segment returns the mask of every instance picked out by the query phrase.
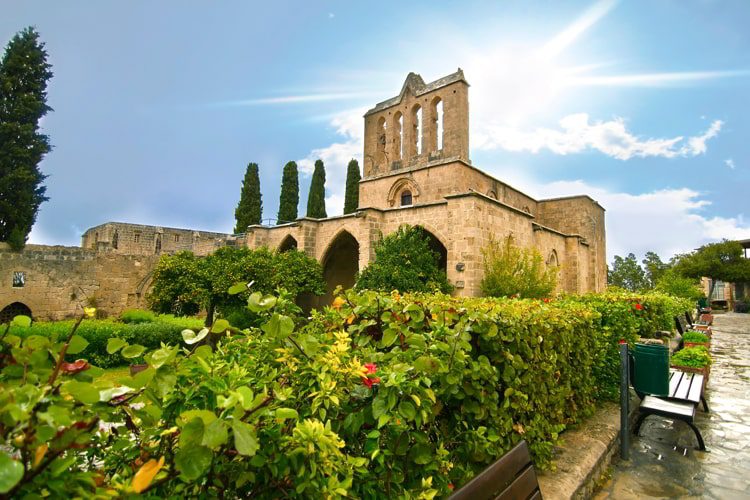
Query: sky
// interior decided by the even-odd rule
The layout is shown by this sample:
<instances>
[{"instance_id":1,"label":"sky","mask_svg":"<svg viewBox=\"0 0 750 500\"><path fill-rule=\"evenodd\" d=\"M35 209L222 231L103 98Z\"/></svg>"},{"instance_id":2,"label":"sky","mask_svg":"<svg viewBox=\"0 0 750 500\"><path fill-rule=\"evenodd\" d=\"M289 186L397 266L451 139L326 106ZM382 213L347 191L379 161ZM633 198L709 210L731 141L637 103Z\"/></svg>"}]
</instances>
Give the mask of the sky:
<instances>
[{"instance_id":1,"label":"sky","mask_svg":"<svg viewBox=\"0 0 750 500\"><path fill-rule=\"evenodd\" d=\"M109 221L231 232L247 163L259 163L265 220L276 217L283 164L292 159L300 164L300 215L304 215L313 163L318 157L325 161L327 215L342 214L346 163L362 156L363 113L376 103L398 94L407 74L413 70L429 82L462 68L470 84L471 158L473 165L538 199L588 193L606 209L608 256L655 251L664 259L715 240L750 238L750 9L747 0L669 0L393 2L121 1L117 2L0 0L0 44L5 45L21 28L35 26L46 46L54 75L48 86L48 104L54 109L41 124L54 147L41 164L50 200L43 204L29 239L30 243L78 245L85 229Z\"/></svg>"}]
</instances>

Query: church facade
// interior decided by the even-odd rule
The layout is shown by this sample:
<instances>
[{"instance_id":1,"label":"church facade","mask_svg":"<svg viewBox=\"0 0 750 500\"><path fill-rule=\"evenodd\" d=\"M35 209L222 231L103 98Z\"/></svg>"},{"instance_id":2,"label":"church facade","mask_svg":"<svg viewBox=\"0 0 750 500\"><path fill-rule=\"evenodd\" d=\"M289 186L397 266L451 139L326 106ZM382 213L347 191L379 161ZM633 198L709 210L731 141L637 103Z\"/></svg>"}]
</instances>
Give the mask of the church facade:
<instances>
[{"instance_id":1,"label":"church facade","mask_svg":"<svg viewBox=\"0 0 750 500\"><path fill-rule=\"evenodd\" d=\"M322 262L329 291L337 285L353 286L355 274L373 259L375 245L382 236L395 231L401 224L418 225L428 232L457 295L479 296L483 269L481 251L492 239L500 240L510 235L521 246L538 248L550 266L559 266L559 290L576 293L603 290L606 286L605 211L596 201L585 195L538 201L472 166L469 156L469 85L460 69L455 73L426 84L418 74L410 73L397 96L377 104L364 115L363 175L359 187L359 208L354 214L322 219L301 218L292 223L272 227L250 226L245 236L247 245L252 248L265 247L282 249L296 247Z\"/></svg>"}]
</instances>

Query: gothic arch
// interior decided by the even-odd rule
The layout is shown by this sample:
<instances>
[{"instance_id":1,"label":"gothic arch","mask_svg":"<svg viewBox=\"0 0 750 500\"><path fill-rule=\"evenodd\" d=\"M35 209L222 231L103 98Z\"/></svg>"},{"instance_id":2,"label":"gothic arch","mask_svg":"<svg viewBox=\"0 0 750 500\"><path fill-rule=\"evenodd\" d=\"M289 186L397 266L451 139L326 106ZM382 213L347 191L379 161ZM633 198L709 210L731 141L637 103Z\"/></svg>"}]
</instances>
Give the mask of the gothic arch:
<instances>
[{"instance_id":1,"label":"gothic arch","mask_svg":"<svg viewBox=\"0 0 750 500\"><path fill-rule=\"evenodd\" d=\"M400 195L402 191L407 190L411 192L412 198L412 204L416 204L421 193L421 191L417 183L412 178L402 177L404 178L397 179L391 187L389 191L387 200L390 207L400 206Z\"/></svg>"},{"instance_id":2,"label":"gothic arch","mask_svg":"<svg viewBox=\"0 0 750 500\"><path fill-rule=\"evenodd\" d=\"M442 270L447 273L447 269L448 251L442 240L432 231L421 224L414 226L421 229L429 241L430 247L438 256L438 267Z\"/></svg>"},{"instance_id":3,"label":"gothic arch","mask_svg":"<svg viewBox=\"0 0 750 500\"><path fill-rule=\"evenodd\" d=\"M390 127L387 128L391 130L393 149L392 158L399 160L403 158L404 134L403 126L404 124L403 114L399 111L394 114L393 121Z\"/></svg>"},{"instance_id":4,"label":"gothic arch","mask_svg":"<svg viewBox=\"0 0 750 500\"><path fill-rule=\"evenodd\" d=\"M553 249L549 255L546 262L547 266L555 266L555 267L559 266L559 261L558 256L556 250Z\"/></svg>"},{"instance_id":5,"label":"gothic arch","mask_svg":"<svg viewBox=\"0 0 750 500\"><path fill-rule=\"evenodd\" d=\"M323 269L323 276L326 283L326 294L324 298L324 303L331 303L333 296L333 292L337 286L341 286L345 289L353 287L355 282L356 275L359 270L359 255L360 247L359 243L353 235L346 230L341 230L331 240L322 256L321 262Z\"/></svg>"},{"instance_id":6,"label":"gothic arch","mask_svg":"<svg viewBox=\"0 0 750 500\"><path fill-rule=\"evenodd\" d=\"M408 156L409 158L423 154L423 146L422 142L424 133L423 120L423 115L422 106L418 103L412 107L410 118L411 125L410 142L408 152Z\"/></svg>"},{"instance_id":7,"label":"gothic arch","mask_svg":"<svg viewBox=\"0 0 750 500\"><path fill-rule=\"evenodd\" d=\"M296 250L298 247L298 243L296 239L291 235L287 235L282 241L278 247L278 252L283 252L291 250Z\"/></svg>"},{"instance_id":8,"label":"gothic arch","mask_svg":"<svg viewBox=\"0 0 750 500\"><path fill-rule=\"evenodd\" d=\"M30 308L26 305L20 302L13 302L3 308L0 312L0 324L6 324L10 322L15 316L21 315L25 315L31 318L32 316L32 312Z\"/></svg>"},{"instance_id":9,"label":"gothic arch","mask_svg":"<svg viewBox=\"0 0 750 500\"><path fill-rule=\"evenodd\" d=\"M443 135L444 129L444 114L443 101L440 96L436 96L432 99L430 108L431 112L430 123L430 129L426 136L429 138L430 142L428 149L433 152L436 152L442 150L444 141Z\"/></svg>"}]
</instances>

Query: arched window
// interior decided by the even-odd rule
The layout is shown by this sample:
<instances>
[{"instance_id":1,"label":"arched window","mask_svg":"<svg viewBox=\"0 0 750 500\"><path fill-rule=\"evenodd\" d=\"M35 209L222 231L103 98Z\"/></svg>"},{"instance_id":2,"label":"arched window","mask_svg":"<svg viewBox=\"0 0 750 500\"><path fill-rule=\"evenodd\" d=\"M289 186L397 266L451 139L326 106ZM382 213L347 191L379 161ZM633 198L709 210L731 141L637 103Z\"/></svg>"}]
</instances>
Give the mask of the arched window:
<instances>
[{"instance_id":1,"label":"arched window","mask_svg":"<svg viewBox=\"0 0 750 500\"><path fill-rule=\"evenodd\" d=\"M394 116L393 129L393 154L396 159L403 159L403 116L401 112L397 112Z\"/></svg>"},{"instance_id":2,"label":"arched window","mask_svg":"<svg viewBox=\"0 0 750 500\"><path fill-rule=\"evenodd\" d=\"M557 255L556 250L552 250L547 260L547 266L550 267L555 266L555 267L559 266L558 256Z\"/></svg>"},{"instance_id":3,"label":"arched window","mask_svg":"<svg viewBox=\"0 0 750 500\"><path fill-rule=\"evenodd\" d=\"M296 250L298 247L298 243L296 239L290 235L287 235L279 246L278 249L279 252L283 252L292 250Z\"/></svg>"},{"instance_id":4,"label":"arched window","mask_svg":"<svg viewBox=\"0 0 750 500\"><path fill-rule=\"evenodd\" d=\"M412 126L412 143L409 151L411 156L422 154L422 107L418 104L412 108L411 118Z\"/></svg>"},{"instance_id":5,"label":"arched window","mask_svg":"<svg viewBox=\"0 0 750 500\"><path fill-rule=\"evenodd\" d=\"M410 190L406 189L407 190L402 191L400 197L400 206L411 206L412 204L412 194Z\"/></svg>"},{"instance_id":6,"label":"arched window","mask_svg":"<svg viewBox=\"0 0 750 500\"><path fill-rule=\"evenodd\" d=\"M116 229L112 237L112 246L115 250L116 249L118 248L119 240L119 235L117 230Z\"/></svg>"},{"instance_id":7,"label":"arched window","mask_svg":"<svg viewBox=\"0 0 750 500\"><path fill-rule=\"evenodd\" d=\"M497 200L497 194L494 190L490 190L487 194L488 197L492 198Z\"/></svg>"},{"instance_id":8,"label":"arched window","mask_svg":"<svg viewBox=\"0 0 750 500\"><path fill-rule=\"evenodd\" d=\"M438 151L442 150L443 146L443 103L441 97L435 97L432 101L432 135L433 137L431 147L432 145L433 150Z\"/></svg>"},{"instance_id":9,"label":"arched window","mask_svg":"<svg viewBox=\"0 0 750 500\"><path fill-rule=\"evenodd\" d=\"M378 163L383 162L385 158L386 138L386 129L387 127L385 117L379 117L377 125L377 132L376 159Z\"/></svg>"},{"instance_id":10,"label":"arched window","mask_svg":"<svg viewBox=\"0 0 750 500\"><path fill-rule=\"evenodd\" d=\"M161 234L157 234L156 238L155 247L155 254L160 254L162 247L162 238Z\"/></svg>"}]
</instances>

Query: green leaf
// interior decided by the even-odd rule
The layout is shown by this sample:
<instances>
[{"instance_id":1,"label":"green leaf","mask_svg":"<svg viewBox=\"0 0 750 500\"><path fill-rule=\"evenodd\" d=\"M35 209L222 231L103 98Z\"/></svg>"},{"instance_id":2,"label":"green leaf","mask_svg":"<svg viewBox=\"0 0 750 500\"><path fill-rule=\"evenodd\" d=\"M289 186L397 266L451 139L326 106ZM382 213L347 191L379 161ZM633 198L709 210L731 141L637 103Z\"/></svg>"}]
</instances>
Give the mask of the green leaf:
<instances>
[{"instance_id":1,"label":"green leaf","mask_svg":"<svg viewBox=\"0 0 750 500\"><path fill-rule=\"evenodd\" d=\"M193 447L181 448L175 455L175 463L176 467L181 473L182 478L188 481L194 481L203 475L208 469L212 461L213 455L212 451L208 448L204 446L191 446Z\"/></svg>"},{"instance_id":2,"label":"green leaf","mask_svg":"<svg viewBox=\"0 0 750 500\"><path fill-rule=\"evenodd\" d=\"M247 456L253 456L258 451L259 445L257 440L255 428L251 425L238 420L233 422L232 426L234 438L235 448L239 454Z\"/></svg>"},{"instance_id":3,"label":"green leaf","mask_svg":"<svg viewBox=\"0 0 750 500\"><path fill-rule=\"evenodd\" d=\"M228 321L224 319L220 319L213 323L213 324L211 328L211 332L214 333L222 333L226 331L229 327L230 325Z\"/></svg>"},{"instance_id":4,"label":"green leaf","mask_svg":"<svg viewBox=\"0 0 750 500\"><path fill-rule=\"evenodd\" d=\"M31 326L31 317L24 315L18 315L13 318L11 322L11 326L27 328Z\"/></svg>"},{"instance_id":5,"label":"green leaf","mask_svg":"<svg viewBox=\"0 0 750 500\"><path fill-rule=\"evenodd\" d=\"M244 282L238 282L231 286L228 290L228 294L233 295L235 295L243 292L247 290L248 288L248 284Z\"/></svg>"},{"instance_id":6,"label":"green leaf","mask_svg":"<svg viewBox=\"0 0 750 500\"><path fill-rule=\"evenodd\" d=\"M417 444L410 450L410 455L413 461L418 464L423 465L428 464L433 458L433 452L430 446L423 444Z\"/></svg>"},{"instance_id":7,"label":"green leaf","mask_svg":"<svg viewBox=\"0 0 750 500\"><path fill-rule=\"evenodd\" d=\"M254 393L249 387L245 386L240 386L236 391L237 396L239 401L241 405L244 410L249 410L252 406L251 407L254 397Z\"/></svg>"},{"instance_id":8,"label":"green leaf","mask_svg":"<svg viewBox=\"0 0 750 500\"><path fill-rule=\"evenodd\" d=\"M270 320L261 326L262 330L275 339L282 340L290 336L294 330L294 322L290 317L274 313Z\"/></svg>"},{"instance_id":9,"label":"green leaf","mask_svg":"<svg viewBox=\"0 0 750 500\"><path fill-rule=\"evenodd\" d=\"M78 335L74 335L71 339L68 346L67 354L77 354L81 352L88 346L89 342L84 338Z\"/></svg>"},{"instance_id":10,"label":"green leaf","mask_svg":"<svg viewBox=\"0 0 750 500\"><path fill-rule=\"evenodd\" d=\"M204 424L208 425L214 421L217 417L212 411L208 410L190 410L182 413L180 415L177 422L179 426L179 424L186 424L196 418L200 418L204 423Z\"/></svg>"},{"instance_id":11,"label":"green leaf","mask_svg":"<svg viewBox=\"0 0 750 500\"><path fill-rule=\"evenodd\" d=\"M298 419L298 413L296 410L289 408L278 408L275 413L276 418L281 419L291 419L289 418Z\"/></svg>"},{"instance_id":12,"label":"green leaf","mask_svg":"<svg viewBox=\"0 0 750 500\"><path fill-rule=\"evenodd\" d=\"M228 430L226 425L222 419L215 419L205 427L201 444L212 449L216 449L228 441Z\"/></svg>"},{"instance_id":13,"label":"green leaf","mask_svg":"<svg viewBox=\"0 0 750 500\"><path fill-rule=\"evenodd\" d=\"M256 312L260 312L268 310L274 307L277 301L276 297L270 295L264 296L259 292L253 292L248 299L248 307L251 311Z\"/></svg>"},{"instance_id":14,"label":"green leaf","mask_svg":"<svg viewBox=\"0 0 750 500\"><path fill-rule=\"evenodd\" d=\"M436 373L439 369L439 365L437 361L433 358L429 356L421 356L414 361L414 368L418 371L424 373L432 374Z\"/></svg>"},{"instance_id":15,"label":"green leaf","mask_svg":"<svg viewBox=\"0 0 750 500\"><path fill-rule=\"evenodd\" d=\"M383 347L389 347L395 342L398 337L399 332L395 329L391 328L387 328L384 332L381 342Z\"/></svg>"},{"instance_id":16,"label":"green leaf","mask_svg":"<svg viewBox=\"0 0 750 500\"><path fill-rule=\"evenodd\" d=\"M372 410L373 418L377 419L388 411L387 402L383 392L380 392L374 399L372 405Z\"/></svg>"},{"instance_id":17,"label":"green leaf","mask_svg":"<svg viewBox=\"0 0 750 500\"><path fill-rule=\"evenodd\" d=\"M0 493L4 494L11 490L21 479L24 473L24 468L21 463L12 459L5 451L0 451Z\"/></svg>"},{"instance_id":18,"label":"green leaf","mask_svg":"<svg viewBox=\"0 0 750 500\"><path fill-rule=\"evenodd\" d=\"M123 357L128 359L137 357L143 354L145 347L137 344L132 344L134 345L129 345L122 350L121 354Z\"/></svg>"},{"instance_id":19,"label":"green leaf","mask_svg":"<svg viewBox=\"0 0 750 500\"><path fill-rule=\"evenodd\" d=\"M416 413L416 409L413 403L406 401L402 401L398 406L398 411L405 419L410 420L414 420Z\"/></svg>"},{"instance_id":20,"label":"green leaf","mask_svg":"<svg viewBox=\"0 0 750 500\"><path fill-rule=\"evenodd\" d=\"M205 427L203 422L200 418L196 417L181 428L179 443L181 448L187 448L200 445L203 439L203 435Z\"/></svg>"},{"instance_id":21,"label":"green leaf","mask_svg":"<svg viewBox=\"0 0 750 500\"><path fill-rule=\"evenodd\" d=\"M122 348L128 345L127 342L119 338L109 338L107 344L106 351L107 349L108 354L113 354Z\"/></svg>"},{"instance_id":22,"label":"green leaf","mask_svg":"<svg viewBox=\"0 0 750 500\"><path fill-rule=\"evenodd\" d=\"M109 401L115 397L123 395L134 391L131 387L121 386L102 390L100 392L100 401L105 402Z\"/></svg>"},{"instance_id":23,"label":"green leaf","mask_svg":"<svg viewBox=\"0 0 750 500\"><path fill-rule=\"evenodd\" d=\"M197 343L204 339L209 333L209 328L203 328L196 334L192 329L186 329L181 332L184 342L189 345L192 345Z\"/></svg>"},{"instance_id":24,"label":"green leaf","mask_svg":"<svg viewBox=\"0 0 750 500\"><path fill-rule=\"evenodd\" d=\"M62 391L67 393L74 397L78 401L85 404L93 404L100 401L100 391L93 384L85 382L81 382L73 380L65 383L62 387Z\"/></svg>"}]
</instances>

